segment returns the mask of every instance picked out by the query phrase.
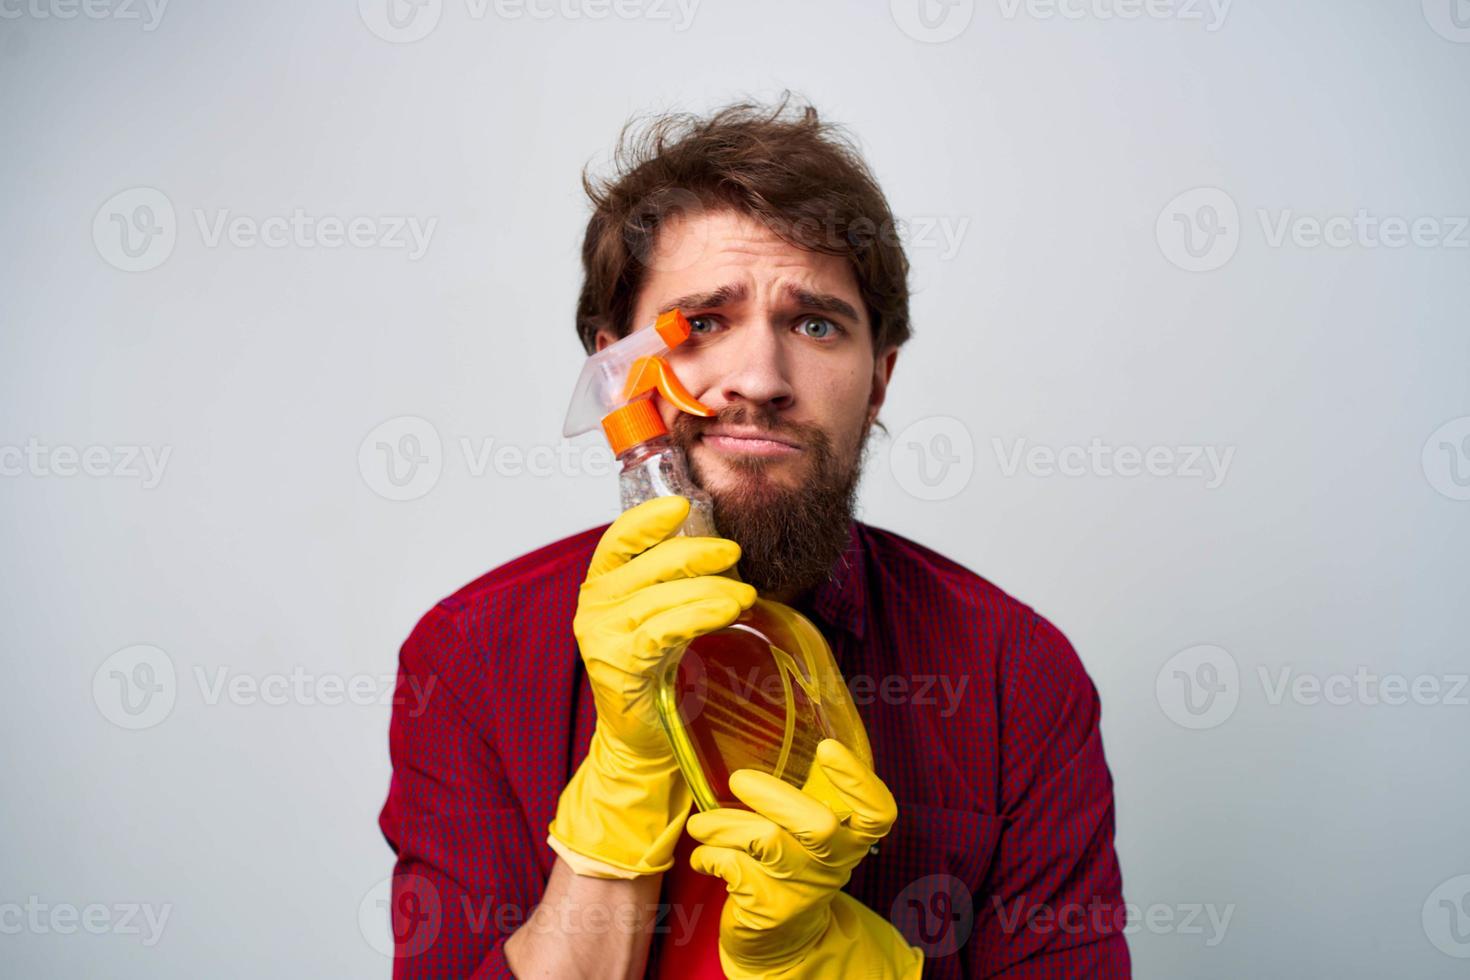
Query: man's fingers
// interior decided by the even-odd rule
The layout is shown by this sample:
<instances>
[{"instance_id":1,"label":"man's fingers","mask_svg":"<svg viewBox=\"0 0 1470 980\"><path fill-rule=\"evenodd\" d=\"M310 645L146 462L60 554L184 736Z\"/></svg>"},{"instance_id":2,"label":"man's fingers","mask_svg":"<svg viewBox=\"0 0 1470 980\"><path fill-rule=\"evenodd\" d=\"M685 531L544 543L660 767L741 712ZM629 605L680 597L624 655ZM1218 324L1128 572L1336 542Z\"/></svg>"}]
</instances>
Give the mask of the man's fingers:
<instances>
[{"instance_id":1,"label":"man's fingers","mask_svg":"<svg viewBox=\"0 0 1470 980\"><path fill-rule=\"evenodd\" d=\"M627 510L616 519L604 533L594 551L586 577L591 580L623 565L652 546L672 535L684 523L690 507L688 499L681 496L655 497Z\"/></svg>"},{"instance_id":2,"label":"man's fingers","mask_svg":"<svg viewBox=\"0 0 1470 980\"><path fill-rule=\"evenodd\" d=\"M885 836L897 818L897 804L885 783L860 759L846 747L834 739L824 739L817 747L815 764L820 765L834 788L853 812L847 823L853 830L877 837Z\"/></svg>"},{"instance_id":3,"label":"man's fingers","mask_svg":"<svg viewBox=\"0 0 1470 980\"><path fill-rule=\"evenodd\" d=\"M744 852L759 862L775 877L789 877L800 869L807 861L800 845L783 829L759 814L731 808L724 808L693 815L685 826L691 835L705 844Z\"/></svg>"},{"instance_id":4,"label":"man's fingers","mask_svg":"<svg viewBox=\"0 0 1470 980\"><path fill-rule=\"evenodd\" d=\"M620 627L627 632L633 632L654 616L671 608L707 599L726 598L737 602L744 611L754 603L757 593L752 586L723 576L706 575L695 578L688 578L655 584L641 589L622 603L619 612Z\"/></svg>"},{"instance_id":5,"label":"man's fingers","mask_svg":"<svg viewBox=\"0 0 1470 980\"><path fill-rule=\"evenodd\" d=\"M638 670L651 665L665 653L687 644L698 636L718 630L730 625L741 615L742 608L737 600L722 595L700 600L658 613L649 618L633 636L632 653L642 664L627 665L627 669Z\"/></svg>"},{"instance_id":6,"label":"man's fingers","mask_svg":"<svg viewBox=\"0 0 1470 980\"><path fill-rule=\"evenodd\" d=\"M826 844L838 830L839 822L832 810L818 799L767 773L743 768L731 774L729 784L732 793L755 811L786 831L807 850L819 856L827 852Z\"/></svg>"},{"instance_id":7,"label":"man's fingers","mask_svg":"<svg viewBox=\"0 0 1470 980\"><path fill-rule=\"evenodd\" d=\"M659 583L719 573L736 564L741 554L739 544L725 538L676 536L656 544L643 553L595 579L589 578L584 588L593 589L599 599L614 600Z\"/></svg>"},{"instance_id":8,"label":"man's fingers","mask_svg":"<svg viewBox=\"0 0 1470 980\"><path fill-rule=\"evenodd\" d=\"M696 871L710 876L724 879L730 891L739 886L746 877L747 872L740 862L742 857L749 862L748 856L729 848L707 845L701 845L692 851L690 857L690 866Z\"/></svg>"}]
</instances>

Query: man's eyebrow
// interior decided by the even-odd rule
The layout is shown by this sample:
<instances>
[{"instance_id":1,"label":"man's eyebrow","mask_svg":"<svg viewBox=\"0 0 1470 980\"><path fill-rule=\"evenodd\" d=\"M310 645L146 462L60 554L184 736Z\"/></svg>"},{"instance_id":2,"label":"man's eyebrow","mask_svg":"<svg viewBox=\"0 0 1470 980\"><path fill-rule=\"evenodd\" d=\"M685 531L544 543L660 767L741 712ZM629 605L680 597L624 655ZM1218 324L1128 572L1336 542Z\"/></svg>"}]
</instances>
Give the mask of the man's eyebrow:
<instances>
[{"instance_id":1,"label":"man's eyebrow","mask_svg":"<svg viewBox=\"0 0 1470 980\"><path fill-rule=\"evenodd\" d=\"M798 305L815 311L844 317L856 323L861 321L858 312L851 304L837 296L830 294L813 292L789 283L784 291L789 298Z\"/></svg>"},{"instance_id":2,"label":"man's eyebrow","mask_svg":"<svg viewBox=\"0 0 1470 980\"><path fill-rule=\"evenodd\" d=\"M733 303L741 302L748 298L748 289L744 283L732 283L710 291L688 294L662 304L658 311L660 315L675 309L687 310L716 308ZM816 292L788 283L783 291L788 299L797 305L816 311L844 317L854 322L860 322L860 315L854 306L836 295Z\"/></svg>"},{"instance_id":3,"label":"man's eyebrow","mask_svg":"<svg viewBox=\"0 0 1470 980\"><path fill-rule=\"evenodd\" d=\"M659 316L675 309L686 310L716 308L745 300L748 295L748 289L744 283L734 283L722 286L710 291L688 294L661 305L658 311Z\"/></svg>"}]
</instances>

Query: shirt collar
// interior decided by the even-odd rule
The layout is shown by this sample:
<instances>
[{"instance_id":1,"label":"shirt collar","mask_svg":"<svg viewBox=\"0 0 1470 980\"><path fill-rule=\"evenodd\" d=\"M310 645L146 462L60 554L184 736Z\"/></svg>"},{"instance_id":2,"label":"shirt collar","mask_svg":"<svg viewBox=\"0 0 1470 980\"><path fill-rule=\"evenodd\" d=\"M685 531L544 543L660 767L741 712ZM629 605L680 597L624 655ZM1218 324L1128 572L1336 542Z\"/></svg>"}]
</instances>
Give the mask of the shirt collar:
<instances>
[{"instance_id":1,"label":"shirt collar","mask_svg":"<svg viewBox=\"0 0 1470 980\"><path fill-rule=\"evenodd\" d=\"M810 610L828 627L846 631L860 641L865 637L867 616L867 581L863 540L856 520L850 520L848 545L833 567L827 579L813 590L810 600Z\"/></svg>"}]
</instances>

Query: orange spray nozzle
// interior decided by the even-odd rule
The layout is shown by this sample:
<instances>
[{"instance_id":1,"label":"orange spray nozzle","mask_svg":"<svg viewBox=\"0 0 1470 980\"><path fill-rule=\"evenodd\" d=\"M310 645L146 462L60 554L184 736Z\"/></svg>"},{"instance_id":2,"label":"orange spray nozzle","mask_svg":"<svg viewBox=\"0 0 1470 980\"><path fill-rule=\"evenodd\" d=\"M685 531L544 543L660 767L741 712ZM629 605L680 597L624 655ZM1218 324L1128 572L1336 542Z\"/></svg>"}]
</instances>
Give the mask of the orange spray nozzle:
<instances>
[{"instance_id":1,"label":"orange spray nozzle","mask_svg":"<svg viewBox=\"0 0 1470 980\"><path fill-rule=\"evenodd\" d=\"M577 385L564 427L565 437L592 430L600 424L615 454L668 431L651 397L655 390L682 412L709 418L717 413L694 398L673 371L665 355L691 335L689 323L679 310L673 310L661 315L651 328L640 329L589 357Z\"/></svg>"}]
</instances>

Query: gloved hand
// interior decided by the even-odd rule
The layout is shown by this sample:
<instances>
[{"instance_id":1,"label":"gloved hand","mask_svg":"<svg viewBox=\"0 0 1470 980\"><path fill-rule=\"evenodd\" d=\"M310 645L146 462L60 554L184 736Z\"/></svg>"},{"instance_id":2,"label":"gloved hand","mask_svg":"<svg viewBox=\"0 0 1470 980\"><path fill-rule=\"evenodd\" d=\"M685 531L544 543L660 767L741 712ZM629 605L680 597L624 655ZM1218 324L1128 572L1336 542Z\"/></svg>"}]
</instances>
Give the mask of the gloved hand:
<instances>
[{"instance_id":1,"label":"gloved hand","mask_svg":"<svg viewBox=\"0 0 1470 980\"><path fill-rule=\"evenodd\" d=\"M747 769L731 774L730 790L756 812L722 809L696 814L687 821L690 834L704 843L691 854L691 866L699 871L726 879L728 894L720 922L720 959L726 976L738 980L757 977L918 977L922 969L922 951L910 946L894 926L841 890L871 846L887 834L897 816L897 806L887 787L860 759L834 739L820 742L815 759L850 814L841 820L826 804L771 775Z\"/></svg>"},{"instance_id":2,"label":"gloved hand","mask_svg":"<svg viewBox=\"0 0 1470 980\"><path fill-rule=\"evenodd\" d=\"M741 551L735 542L722 538L674 536L689 512L689 501L680 495L649 500L623 513L601 537L581 588L573 626L594 696L597 719L588 755L562 793L548 843L578 874L624 878L663 871L672 865L673 853L692 799L657 717L653 670L664 657L696 637L731 625L757 598L751 585L715 574L736 564Z\"/></svg>"}]
</instances>

